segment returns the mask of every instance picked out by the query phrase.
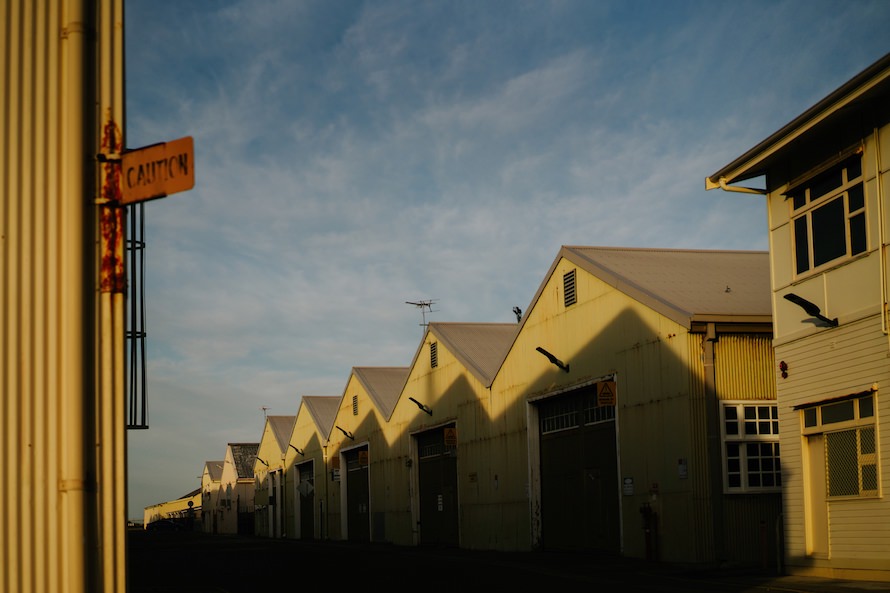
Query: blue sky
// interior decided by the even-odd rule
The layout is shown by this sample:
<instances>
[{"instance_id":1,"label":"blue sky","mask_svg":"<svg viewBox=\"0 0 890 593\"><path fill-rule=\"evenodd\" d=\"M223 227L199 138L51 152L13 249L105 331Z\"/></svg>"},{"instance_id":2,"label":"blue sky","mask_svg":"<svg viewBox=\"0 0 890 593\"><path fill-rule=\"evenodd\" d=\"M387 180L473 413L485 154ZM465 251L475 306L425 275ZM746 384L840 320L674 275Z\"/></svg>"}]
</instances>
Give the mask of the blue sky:
<instances>
[{"instance_id":1,"label":"blue sky","mask_svg":"<svg viewBox=\"0 0 890 593\"><path fill-rule=\"evenodd\" d=\"M421 340L423 312L405 301L436 300L427 321L515 322L512 306L527 307L561 245L583 245L746 250L767 250L765 201L758 196L704 190L704 179L781 127L889 51L890 4L886 0L690 1L471 1L126 0L126 144L129 149L191 135L195 141L196 188L145 204L145 271L149 431L129 431L129 517L141 519L143 507L178 497L198 487L205 460L223 459L227 442L260 441L266 414L295 415L302 395L341 395L353 366L408 366Z\"/></svg>"}]
</instances>

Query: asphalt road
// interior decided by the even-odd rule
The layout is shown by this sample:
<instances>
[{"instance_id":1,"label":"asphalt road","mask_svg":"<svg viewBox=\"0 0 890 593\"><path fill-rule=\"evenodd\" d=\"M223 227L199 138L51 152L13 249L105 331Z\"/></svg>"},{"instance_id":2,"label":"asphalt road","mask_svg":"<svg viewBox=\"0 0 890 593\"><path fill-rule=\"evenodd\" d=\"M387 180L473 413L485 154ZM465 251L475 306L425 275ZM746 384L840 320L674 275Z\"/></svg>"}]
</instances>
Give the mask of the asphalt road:
<instances>
[{"instance_id":1,"label":"asphalt road","mask_svg":"<svg viewBox=\"0 0 890 593\"><path fill-rule=\"evenodd\" d=\"M890 583L872 583L783 576L747 571L689 569L636 560L577 553L537 552L510 553L407 547L378 544L364 545L345 542L311 542L180 532L148 532L136 530L128 534L128 593L267 593L312 589L354 592L371 590L464 593L479 591L571 591L579 589L612 592L665 592L760 593L767 591L786 593L861 593L865 591L890 591Z\"/></svg>"}]
</instances>

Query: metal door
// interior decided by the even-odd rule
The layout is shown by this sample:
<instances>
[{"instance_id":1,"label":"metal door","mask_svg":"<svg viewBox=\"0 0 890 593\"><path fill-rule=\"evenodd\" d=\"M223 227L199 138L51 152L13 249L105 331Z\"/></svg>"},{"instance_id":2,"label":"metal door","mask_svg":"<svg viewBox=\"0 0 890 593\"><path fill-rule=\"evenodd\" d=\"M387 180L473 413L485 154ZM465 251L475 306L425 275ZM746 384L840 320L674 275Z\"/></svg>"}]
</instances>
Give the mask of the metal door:
<instances>
[{"instance_id":1,"label":"metal door","mask_svg":"<svg viewBox=\"0 0 890 593\"><path fill-rule=\"evenodd\" d=\"M417 436L419 464L418 481L419 479L420 541L422 545L459 546L459 523L457 491L457 462L456 431L452 425L425 432Z\"/></svg>"}]
</instances>

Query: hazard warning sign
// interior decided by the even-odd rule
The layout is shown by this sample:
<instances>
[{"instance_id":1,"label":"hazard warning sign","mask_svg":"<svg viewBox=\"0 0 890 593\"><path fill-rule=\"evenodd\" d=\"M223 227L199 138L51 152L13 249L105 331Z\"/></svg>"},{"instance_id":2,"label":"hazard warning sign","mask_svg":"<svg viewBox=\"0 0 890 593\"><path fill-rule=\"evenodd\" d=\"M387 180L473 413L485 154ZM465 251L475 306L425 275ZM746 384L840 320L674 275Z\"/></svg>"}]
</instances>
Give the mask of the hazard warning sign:
<instances>
[{"instance_id":1,"label":"hazard warning sign","mask_svg":"<svg viewBox=\"0 0 890 593\"><path fill-rule=\"evenodd\" d=\"M616 406L616 401L615 388L616 386L614 381L606 381L597 383L597 398L598 406Z\"/></svg>"}]
</instances>

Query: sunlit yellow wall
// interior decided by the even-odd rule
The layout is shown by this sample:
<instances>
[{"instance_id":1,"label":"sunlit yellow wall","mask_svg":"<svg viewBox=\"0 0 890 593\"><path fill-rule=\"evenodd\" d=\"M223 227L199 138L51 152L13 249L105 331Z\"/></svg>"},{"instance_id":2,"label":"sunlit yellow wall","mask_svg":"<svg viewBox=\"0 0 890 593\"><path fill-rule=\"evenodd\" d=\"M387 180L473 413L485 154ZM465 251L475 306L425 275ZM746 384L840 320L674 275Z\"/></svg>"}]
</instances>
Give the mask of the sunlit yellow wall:
<instances>
[{"instance_id":1,"label":"sunlit yellow wall","mask_svg":"<svg viewBox=\"0 0 890 593\"><path fill-rule=\"evenodd\" d=\"M346 467L342 457L344 451L364 445L368 445L369 463L370 531L372 541L385 541L389 540L385 527L381 528L386 519L380 515L385 507L388 489L399 486L386 471L386 460L389 456L382 428L386 423L386 417L377 406L355 374L351 372L333 424L352 434L351 439L336 427L331 432L328 444L328 455L339 460L331 462L340 466L339 480L333 480L331 471L334 466L330 466L325 478L327 485L326 507L328 511L327 522L331 530L329 535L333 539L349 539L346 526L345 500L342 496L346 474ZM353 407L353 397L358 405Z\"/></svg>"},{"instance_id":2,"label":"sunlit yellow wall","mask_svg":"<svg viewBox=\"0 0 890 593\"><path fill-rule=\"evenodd\" d=\"M194 520L195 524L190 526L192 529L199 529L198 525L201 519L201 492L194 494L194 495L145 507L143 523L145 529L150 529L150 523L165 519L170 519L182 522L184 527L190 527L185 521L190 517ZM193 513L188 513L192 508ZM193 504L190 508L189 503Z\"/></svg>"},{"instance_id":3,"label":"sunlit yellow wall","mask_svg":"<svg viewBox=\"0 0 890 593\"><path fill-rule=\"evenodd\" d=\"M280 447L271 425L267 420L260 442L256 462L254 466L254 475L256 487L254 505L256 509L255 524L255 531L257 535L265 537L281 537L281 517L279 513L283 512L281 495L282 489L281 479L285 465L284 453Z\"/></svg>"},{"instance_id":4,"label":"sunlit yellow wall","mask_svg":"<svg viewBox=\"0 0 890 593\"><path fill-rule=\"evenodd\" d=\"M635 495L622 501L625 552L640 556L642 535L639 505L648 498L648 485L660 481L661 498L687 495L687 486L667 479L667 475L676 475L676 459L689 456L691 445L687 429L689 413L689 352L684 328L614 289L569 260L562 258L556 264L532 309L528 311L522 330L495 381L492 391L500 397L501 413L518 421L528 414L527 400L601 379L615 377L618 402L617 410L622 476L632 478L637 486ZM533 455L528 468L532 509L540 506L539 459ZM576 269L577 303L567 308L563 304L563 274ZM563 372L535 350L539 345L570 365L570 373ZM540 537L538 524L533 524L533 543ZM532 439L537 430L535 424L530 429Z\"/></svg>"},{"instance_id":5,"label":"sunlit yellow wall","mask_svg":"<svg viewBox=\"0 0 890 593\"><path fill-rule=\"evenodd\" d=\"M202 514L202 529L208 533L214 533L216 528L215 523L218 519L218 505L220 489L220 480L212 478L205 464L205 468L202 474L202 498L201 502Z\"/></svg>"},{"instance_id":6,"label":"sunlit yellow wall","mask_svg":"<svg viewBox=\"0 0 890 593\"><path fill-rule=\"evenodd\" d=\"M126 582L126 484L123 373L123 294L99 293L97 285L97 189L105 181L94 155L100 152L101 128L108 122L123 131L123 14L121 1L55 0L8 0L0 4L0 87L0 177L3 199L0 209L0 388L0 430L5 444L0 455L0 525L0 580L3 590L21 592L124 591Z\"/></svg>"},{"instance_id":7,"label":"sunlit yellow wall","mask_svg":"<svg viewBox=\"0 0 890 593\"><path fill-rule=\"evenodd\" d=\"M659 514L662 560L690 562L706 561L713 555L711 513L720 494L714 487L713 461L709 461L707 435L709 420L705 405L704 373L702 366L704 334L691 334L685 327L656 312L595 277L565 257L556 263L551 277L544 284L492 388L491 416L499 421L506 436L525 429L523 422L531 409L525 402L593 381L615 377L617 396L617 414L621 479L633 479L633 494L620 494L623 552L630 556L645 557L645 541L639 507L648 502ZM720 378L728 393L743 398L769 394L770 367L769 337L755 337L757 348L729 348L729 337ZM535 444L537 427L533 425L522 436L524 446L506 446L505 451L531 450L526 481L530 491L532 546L536 546L541 533L535 509L540 507L540 482ZM565 308L563 297L563 274L575 269L578 303ZM567 374L535 350L539 345L571 366ZM737 376L750 374L756 368L756 388L752 392ZM682 478L678 466L684 459L689 470Z\"/></svg>"},{"instance_id":8,"label":"sunlit yellow wall","mask_svg":"<svg viewBox=\"0 0 890 593\"><path fill-rule=\"evenodd\" d=\"M393 542L406 544L417 543L419 534L414 532L419 518L417 507L417 458L412 435L431 428L453 423L457 430L458 453L457 467L460 546L466 549L528 549L528 502L525 490L526 462L522 418L501 416L494 404L498 399L454 355L434 331L428 331L422 341L410 370L405 386L386 429L386 435L392 455L387 465L387 476L393 477L387 510L387 528ZM430 364L430 342L438 343L438 365L433 369ZM413 397L431 408L433 415L424 413L409 397Z\"/></svg>"},{"instance_id":9,"label":"sunlit yellow wall","mask_svg":"<svg viewBox=\"0 0 890 593\"><path fill-rule=\"evenodd\" d=\"M253 511L255 502L255 494L256 488L253 477L247 478L239 478L234 462L231 445L227 447L220 484L220 491L217 509L219 516L219 533L233 534L238 532L238 521L239 501L242 509Z\"/></svg>"},{"instance_id":10,"label":"sunlit yellow wall","mask_svg":"<svg viewBox=\"0 0 890 593\"><path fill-rule=\"evenodd\" d=\"M330 473L327 469L327 432L321 432L308 407L301 403L297 414L286 454L285 466L287 477L287 497L285 502L287 533L290 538L299 538L300 531L297 519L298 477L295 466L313 460L314 480L313 532L316 539L327 538L326 512L320 509L327 509L328 500L326 494L329 488Z\"/></svg>"},{"instance_id":11,"label":"sunlit yellow wall","mask_svg":"<svg viewBox=\"0 0 890 593\"><path fill-rule=\"evenodd\" d=\"M890 580L890 530L876 528L875 520L890 515L890 503L886 495L890 488L890 431L882 424L890 415L890 400L884 392L890 381L890 340L882 321L882 307L887 301L890 261L887 256L890 207L887 190L890 185L890 127L886 126L864 137L863 169L868 227L868 253L847 264L794 281L789 205L783 194L784 184L768 196L768 205L777 333L775 359L788 363L788 378L777 378L783 472L788 478L784 486L786 561L790 571L802 574ZM863 391L877 385L876 403L879 473L882 496L876 499L840 500L829 502L814 494L814 500L806 501L807 476L800 417L794 406ZM828 516L830 556L809 554L807 504L814 505L812 512ZM808 316L800 308L781 297L791 291L819 305L826 316L839 318L839 327L829 329L800 321Z\"/></svg>"}]
</instances>

